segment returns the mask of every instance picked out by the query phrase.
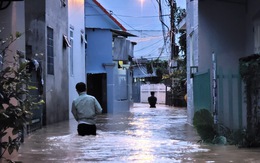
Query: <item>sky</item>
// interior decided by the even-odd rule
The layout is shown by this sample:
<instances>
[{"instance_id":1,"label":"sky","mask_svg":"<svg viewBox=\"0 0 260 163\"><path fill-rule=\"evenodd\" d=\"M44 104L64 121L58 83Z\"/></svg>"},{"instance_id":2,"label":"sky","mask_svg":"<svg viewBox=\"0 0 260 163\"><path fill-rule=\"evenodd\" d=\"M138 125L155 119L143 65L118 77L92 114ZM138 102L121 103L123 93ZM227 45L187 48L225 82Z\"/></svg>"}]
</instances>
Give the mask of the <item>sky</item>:
<instances>
[{"instance_id":1,"label":"sky","mask_svg":"<svg viewBox=\"0 0 260 163\"><path fill-rule=\"evenodd\" d=\"M168 48L164 48L164 39L163 35L162 24L159 19L159 6L156 0L98 0L99 3L108 11L126 28L128 32L136 35L138 37L129 37L128 39L138 44L134 48L134 58L142 58L155 59L159 57L162 59L168 59L170 53ZM162 7L164 23L168 26L170 25L169 17L170 9L165 3ZM176 0L177 6L182 8L186 8L186 0ZM163 3L167 0L162 0ZM163 27L166 29L167 31L167 27Z\"/></svg>"}]
</instances>

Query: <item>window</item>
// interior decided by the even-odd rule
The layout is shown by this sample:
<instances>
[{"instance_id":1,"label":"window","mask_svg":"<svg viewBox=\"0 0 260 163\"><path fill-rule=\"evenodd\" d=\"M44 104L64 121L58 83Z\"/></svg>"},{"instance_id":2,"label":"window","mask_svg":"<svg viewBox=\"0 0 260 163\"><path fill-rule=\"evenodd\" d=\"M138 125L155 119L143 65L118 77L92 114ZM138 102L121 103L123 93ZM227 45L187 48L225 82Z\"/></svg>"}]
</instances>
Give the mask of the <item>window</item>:
<instances>
[{"instance_id":1,"label":"window","mask_svg":"<svg viewBox=\"0 0 260 163\"><path fill-rule=\"evenodd\" d=\"M74 59L73 58L74 56L73 51L74 53L73 42L73 28L70 28L70 75L73 76L74 72Z\"/></svg>"},{"instance_id":2,"label":"window","mask_svg":"<svg viewBox=\"0 0 260 163\"><path fill-rule=\"evenodd\" d=\"M47 27L47 74L54 75L54 46L53 33L53 29L49 27Z\"/></svg>"}]
</instances>

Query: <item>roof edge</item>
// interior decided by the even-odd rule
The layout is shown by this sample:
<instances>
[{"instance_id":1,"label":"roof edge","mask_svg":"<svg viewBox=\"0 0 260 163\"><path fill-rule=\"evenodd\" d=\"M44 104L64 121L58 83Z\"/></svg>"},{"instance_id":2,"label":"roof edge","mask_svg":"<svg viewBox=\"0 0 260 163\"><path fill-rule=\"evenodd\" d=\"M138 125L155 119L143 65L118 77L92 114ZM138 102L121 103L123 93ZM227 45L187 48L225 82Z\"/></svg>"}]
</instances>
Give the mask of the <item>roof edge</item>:
<instances>
[{"instance_id":1,"label":"roof edge","mask_svg":"<svg viewBox=\"0 0 260 163\"><path fill-rule=\"evenodd\" d=\"M124 31L126 31L126 28L120 23L106 10L97 0L93 0L94 3L99 7L100 7L100 9L104 12L105 12L106 15L111 19Z\"/></svg>"}]
</instances>

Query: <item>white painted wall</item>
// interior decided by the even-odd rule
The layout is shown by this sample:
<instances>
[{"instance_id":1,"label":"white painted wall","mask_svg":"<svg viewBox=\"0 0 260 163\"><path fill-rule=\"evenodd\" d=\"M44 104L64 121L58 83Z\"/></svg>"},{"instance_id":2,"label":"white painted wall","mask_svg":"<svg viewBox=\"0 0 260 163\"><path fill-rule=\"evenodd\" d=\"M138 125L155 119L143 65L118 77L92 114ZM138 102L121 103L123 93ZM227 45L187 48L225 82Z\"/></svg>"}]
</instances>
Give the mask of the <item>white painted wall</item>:
<instances>
[{"instance_id":1,"label":"white painted wall","mask_svg":"<svg viewBox=\"0 0 260 163\"><path fill-rule=\"evenodd\" d=\"M79 96L78 95L76 91L75 86L78 82L86 82L85 61L85 43L83 39L82 41L82 36L86 37L85 36L85 32L84 15L84 1L80 0L70 0L68 1L69 25L68 38L72 37L70 34L70 30L71 31L73 32L73 44L71 44L73 50L72 54L70 48L68 58L69 62L69 66L68 64L69 70L69 107L70 105L69 114L69 118L73 118L73 116L71 113L71 107L73 99L74 99ZM71 68L71 67L71 63L73 66L73 72Z\"/></svg>"},{"instance_id":2,"label":"white painted wall","mask_svg":"<svg viewBox=\"0 0 260 163\"><path fill-rule=\"evenodd\" d=\"M195 1L186 0L187 4L186 8L187 12L186 22L187 32L187 107L188 123L192 124L192 121L194 113L193 93L193 80L194 79L190 78L190 66L198 66L198 26L199 28L198 19L198 0L193 0Z\"/></svg>"}]
</instances>

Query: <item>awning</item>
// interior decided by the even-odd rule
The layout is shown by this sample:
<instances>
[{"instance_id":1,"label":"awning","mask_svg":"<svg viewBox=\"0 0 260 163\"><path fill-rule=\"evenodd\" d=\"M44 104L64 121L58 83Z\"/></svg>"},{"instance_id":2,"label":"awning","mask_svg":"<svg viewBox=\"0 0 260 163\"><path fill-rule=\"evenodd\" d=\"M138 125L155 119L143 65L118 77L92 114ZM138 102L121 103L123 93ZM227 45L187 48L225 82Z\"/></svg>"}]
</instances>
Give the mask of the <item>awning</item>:
<instances>
[{"instance_id":1,"label":"awning","mask_svg":"<svg viewBox=\"0 0 260 163\"><path fill-rule=\"evenodd\" d=\"M119 36L130 37L128 36L134 37L138 37L136 35L129 33L125 31L123 31L111 29L111 31L112 31L114 35Z\"/></svg>"}]
</instances>

